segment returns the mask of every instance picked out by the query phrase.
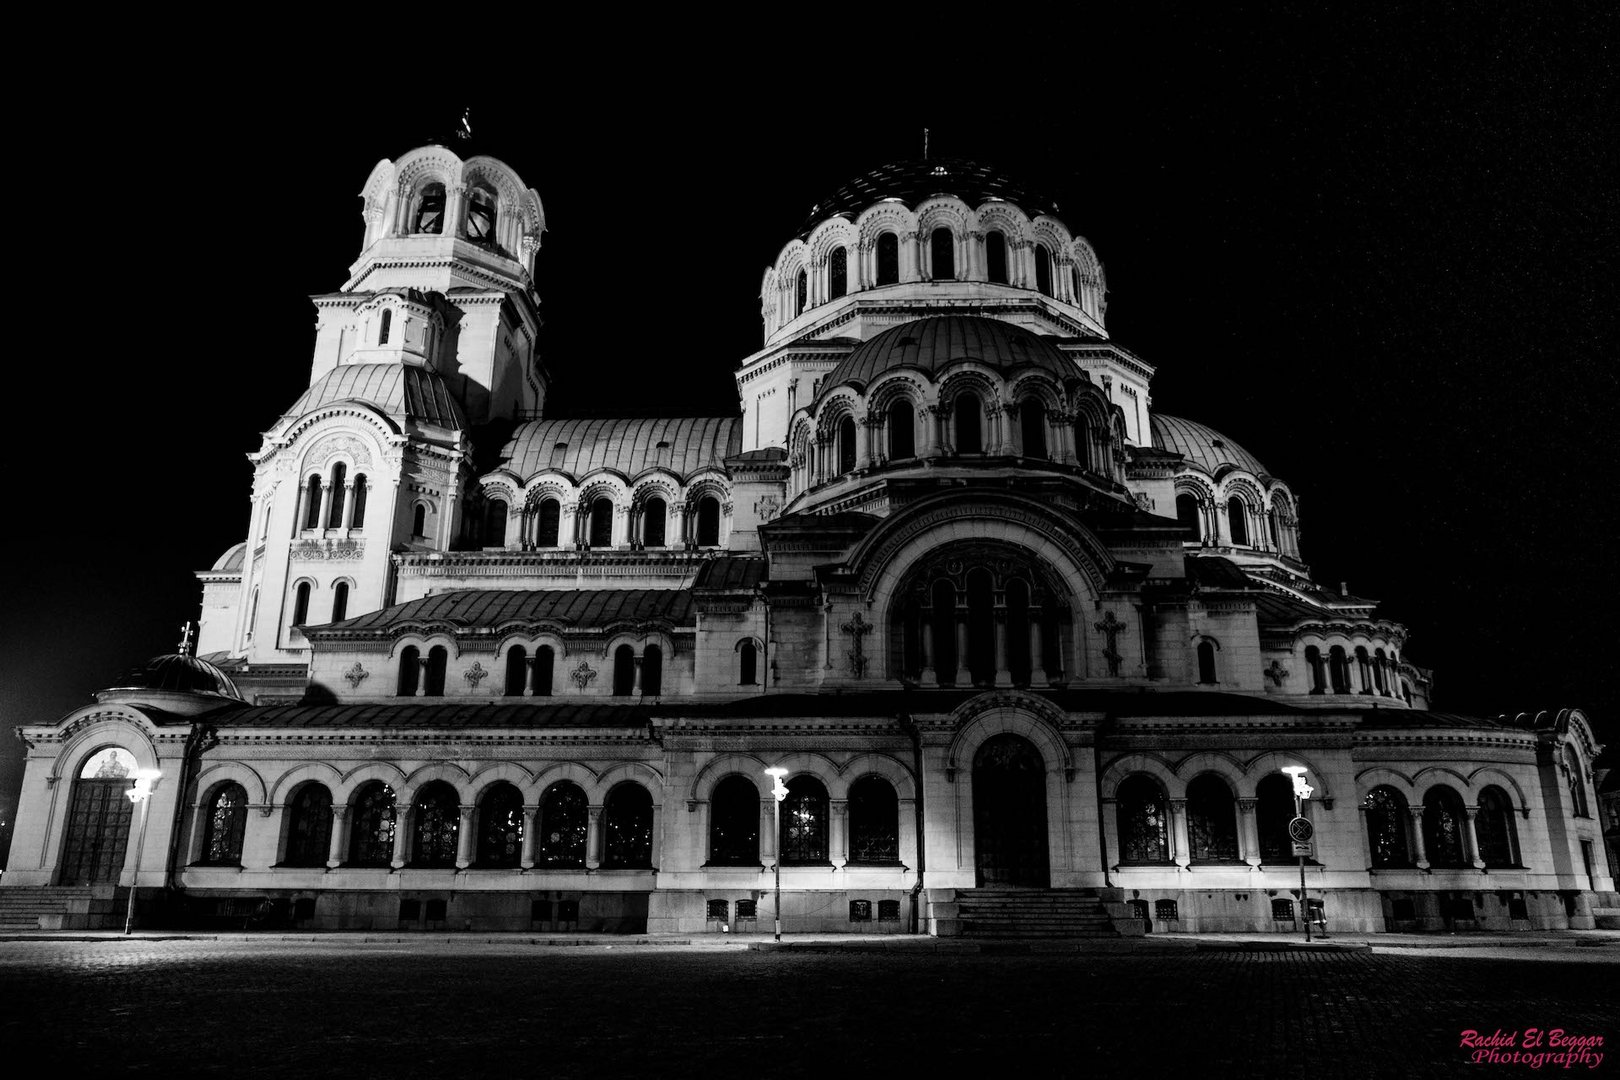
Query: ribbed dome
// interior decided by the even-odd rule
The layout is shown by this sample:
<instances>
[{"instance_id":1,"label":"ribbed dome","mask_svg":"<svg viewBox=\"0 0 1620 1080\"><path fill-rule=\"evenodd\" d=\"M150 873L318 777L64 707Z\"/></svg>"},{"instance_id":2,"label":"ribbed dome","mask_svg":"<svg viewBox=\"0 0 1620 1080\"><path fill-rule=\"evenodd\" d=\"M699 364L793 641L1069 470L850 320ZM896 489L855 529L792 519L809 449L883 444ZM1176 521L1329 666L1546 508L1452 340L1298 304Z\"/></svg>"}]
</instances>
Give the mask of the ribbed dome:
<instances>
[{"instance_id":1,"label":"ribbed dome","mask_svg":"<svg viewBox=\"0 0 1620 1080\"><path fill-rule=\"evenodd\" d=\"M1223 466L1234 466L1260 476L1271 475L1262 463L1234 441L1211 428L1189 420L1156 412L1151 419L1152 442L1154 447L1182 454L1191 463L1215 475Z\"/></svg>"},{"instance_id":2,"label":"ribbed dome","mask_svg":"<svg viewBox=\"0 0 1620 1080\"><path fill-rule=\"evenodd\" d=\"M167 654L155 657L127 672L113 689L120 690L155 690L244 700L234 683L219 667L195 657L178 654Z\"/></svg>"},{"instance_id":3,"label":"ribbed dome","mask_svg":"<svg viewBox=\"0 0 1620 1080\"><path fill-rule=\"evenodd\" d=\"M888 164L850 181L831 195L815 204L800 231L803 236L826 218L842 214L853 218L877 202L890 199L898 200L911 209L933 195L954 195L974 208L991 199L999 199L1016 205L1032 218L1041 214L1057 214L1056 204L988 166L961 159L938 158Z\"/></svg>"},{"instance_id":4,"label":"ribbed dome","mask_svg":"<svg viewBox=\"0 0 1620 1080\"><path fill-rule=\"evenodd\" d=\"M344 400L357 400L371 404L396 421L412 420L454 429L466 428L467 424L461 409L443 379L435 373L413 365L394 363L344 364L325 374L310 387L285 415L292 417L302 416L318 408Z\"/></svg>"},{"instance_id":5,"label":"ribbed dome","mask_svg":"<svg viewBox=\"0 0 1620 1080\"><path fill-rule=\"evenodd\" d=\"M237 572L243 568L245 556L246 541L241 541L229 548L220 557L212 567L213 572Z\"/></svg>"},{"instance_id":6,"label":"ribbed dome","mask_svg":"<svg viewBox=\"0 0 1620 1080\"><path fill-rule=\"evenodd\" d=\"M949 315L920 319L886 330L857 347L822 381L820 397L843 383L856 383L864 387L885 370L907 368L934 375L956 361L974 360L1003 371L1029 366L1044 368L1062 379L1079 378L1079 367L1038 334L1010 323L981 316Z\"/></svg>"}]
</instances>

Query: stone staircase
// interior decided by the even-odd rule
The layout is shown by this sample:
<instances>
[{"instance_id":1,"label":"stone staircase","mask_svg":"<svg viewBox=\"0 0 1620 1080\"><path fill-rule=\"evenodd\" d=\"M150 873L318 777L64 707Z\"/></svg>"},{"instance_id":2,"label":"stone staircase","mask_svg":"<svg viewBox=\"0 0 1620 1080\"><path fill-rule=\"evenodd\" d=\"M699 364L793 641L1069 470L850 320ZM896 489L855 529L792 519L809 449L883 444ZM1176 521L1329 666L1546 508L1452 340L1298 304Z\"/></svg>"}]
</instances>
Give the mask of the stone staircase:
<instances>
[{"instance_id":1,"label":"stone staircase","mask_svg":"<svg viewBox=\"0 0 1620 1080\"><path fill-rule=\"evenodd\" d=\"M111 926L117 921L116 887L112 885L88 886L0 887L0 932L70 929L93 929Z\"/></svg>"},{"instance_id":2,"label":"stone staircase","mask_svg":"<svg viewBox=\"0 0 1620 1080\"><path fill-rule=\"evenodd\" d=\"M1116 938L1142 934L1141 921L1132 917L1118 890L989 887L957 891L951 901L936 905L937 931L941 936L957 935L979 938Z\"/></svg>"}]
</instances>

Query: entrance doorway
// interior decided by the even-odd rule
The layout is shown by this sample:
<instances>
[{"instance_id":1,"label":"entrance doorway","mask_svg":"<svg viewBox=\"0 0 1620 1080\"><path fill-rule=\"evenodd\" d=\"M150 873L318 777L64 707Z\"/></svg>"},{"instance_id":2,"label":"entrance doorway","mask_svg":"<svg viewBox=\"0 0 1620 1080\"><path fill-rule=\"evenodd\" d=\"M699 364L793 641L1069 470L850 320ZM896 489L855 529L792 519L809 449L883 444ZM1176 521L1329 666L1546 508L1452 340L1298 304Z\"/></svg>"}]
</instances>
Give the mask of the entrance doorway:
<instances>
[{"instance_id":1,"label":"entrance doorway","mask_svg":"<svg viewBox=\"0 0 1620 1080\"><path fill-rule=\"evenodd\" d=\"M110 748L91 756L73 784L59 884L78 886L117 882L124 866L134 806L126 795L132 785L129 775L134 761L127 751Z\"/></svg>"},{"instance_id":2,"label":"entrance doorway","mask_svg":"<svg viewBox=\"0 0 1620 1080\"><path fill-rule=\"evenodd\" d=\"M1045 888L1049 885L1048 843L1045 764L1039 752L1027 739L1011 734L999 734L983 743L974 757L973 778L976 878L978 886L1015 886Z\"/></svg>"}]
</instances>

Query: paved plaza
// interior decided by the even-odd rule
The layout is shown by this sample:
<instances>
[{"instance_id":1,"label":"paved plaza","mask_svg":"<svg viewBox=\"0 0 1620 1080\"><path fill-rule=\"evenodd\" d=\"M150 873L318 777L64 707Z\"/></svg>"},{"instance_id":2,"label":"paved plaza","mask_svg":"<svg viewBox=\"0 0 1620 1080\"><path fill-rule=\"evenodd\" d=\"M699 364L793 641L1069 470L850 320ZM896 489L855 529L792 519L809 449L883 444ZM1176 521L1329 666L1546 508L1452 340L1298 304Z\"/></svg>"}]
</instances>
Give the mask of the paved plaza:
<instances>
[{"instance_id":1,"label":"paved plaza","mask_svg":"<svg viewBox=\"0 0 1620 1080\"><path fill-rule=\"evenodd\" d=\"M1029 945L854 947L808 941L788 950L758 950L737 941L643 944L609 941L555 948L529 941L310 939L241 936L206 939L28 939L0 941L0 1041L8 1059L77 1076L91 1073L257 1077L673 1077L972 1076L1185 1076L1488 1076L1529 1074L1528 1064L1473 1064L1459 1033L1561 1028L1570 1035L1620 1037L1620 947L1599 938L1524 948L1335 945L1307 951L1208 939L1124 952Z\"/></svg>"}]
</instances>

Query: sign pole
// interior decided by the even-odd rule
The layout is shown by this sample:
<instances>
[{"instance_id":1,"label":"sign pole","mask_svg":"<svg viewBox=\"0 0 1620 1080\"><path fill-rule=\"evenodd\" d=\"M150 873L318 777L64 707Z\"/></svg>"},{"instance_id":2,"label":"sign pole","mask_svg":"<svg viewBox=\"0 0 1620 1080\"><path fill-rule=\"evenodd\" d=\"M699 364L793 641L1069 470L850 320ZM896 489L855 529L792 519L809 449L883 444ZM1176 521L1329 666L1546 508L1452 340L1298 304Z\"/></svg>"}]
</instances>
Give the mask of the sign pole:
<instances>
[{"instance_id":1,"label":"sign pole","mask_svg":"<svg viewBox=\"0 0 1620 1080\"><path fill-rule=\"evenodd\" d=\"M1300 894L1301 905L1305 931L1305 939L1308 944L1311 940L1311 928L1305 868L1305 857L1302 852L1298 857L1301 887ZM1295 800L1296 817L1302 817L1302 806L1300 797L1296 792Z\"/></svg>"}]
</instances>

